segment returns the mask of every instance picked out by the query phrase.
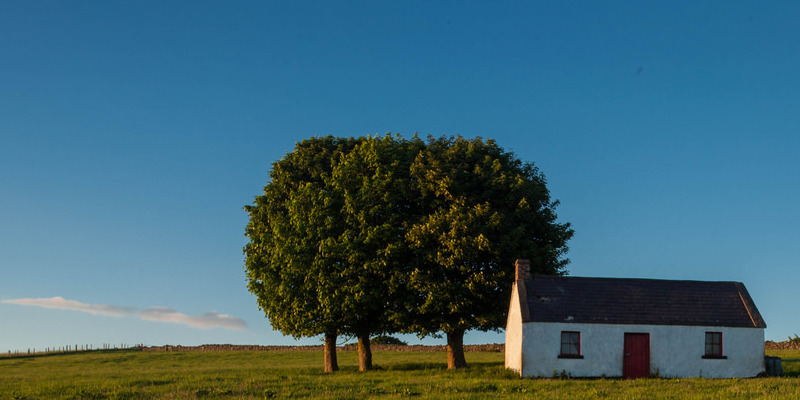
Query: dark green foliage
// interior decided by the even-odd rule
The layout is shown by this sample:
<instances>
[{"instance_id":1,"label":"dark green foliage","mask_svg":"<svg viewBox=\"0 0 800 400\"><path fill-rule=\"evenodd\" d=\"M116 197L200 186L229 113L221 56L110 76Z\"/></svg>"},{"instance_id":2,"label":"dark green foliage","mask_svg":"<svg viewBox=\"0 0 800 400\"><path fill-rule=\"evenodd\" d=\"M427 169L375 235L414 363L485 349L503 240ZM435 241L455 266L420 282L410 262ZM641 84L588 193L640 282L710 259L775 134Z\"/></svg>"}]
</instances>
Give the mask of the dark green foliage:
<instances>
[{"instance_id":1,"label":"dark green foliage","mask_svg":"<svg viewBox=\"0 0 800 400\"><path fill-rule=\"evenodd\" d=\"M345 311L339 306L346 298L340 289L343 285L341 272L343 261L330 253L333 240L345 233L341 211L343 199L331 192L329 183L335 163L359 143L360 139L324 137L305 140L297 144L295 150L273 164L269 183L264 189L264 193L255 199L255 204L244 207L251 217L245 233L251 239L245 247L248 286L274 328L285 334L299 337L341 331Z\"/></svg>"},{"instance_id":2,"label":"dark green foliage","mask_svg":"<svg viewBox=\"0 0 800 400\"><path fill-rule=\"evenodd\" d=\"M410 143L401 138L388 136L364 138L350 153L342 156L333 171L330 188L342 198L340 214L343 233L326 241L325 252L341 263L338 271L344 283L340 289L343 293L342 306L347 322L346 331L360 337L370 334L394 330L387 323L387 313L394 303L393 295L398 289L403 278L399 267L407 261L408 253L404 241L404 235L411 221L407 212L406 201L413 195L409 186L409 165L415 153Z\"/></svg>"},{"instance_id":3,"label":"dark green foliage","mask_svg":"<svg viewBox=\"0 0 800 400\"><path fill-rule=\"evenodd\" d=\"M349 296L341 289L347 284L346 275L341 272L349 266L335 250L337 238L348 235L341 209L344 201L341 194L331 189L332 172L340 159L351 152L362 139L329 137L307 139L297 144L295 150L273 164L269 182L262 195L255 197L255 204L244 207L251 217L245 232L251 241L244 247L248 286L273 327L285 334L297 337L325 334L325 372L338 371L334 344L339 333L348 333L349 320L343 305Z\"/></svg>"},{"instance_id":4,"label":"dark green foliage","mask_svg":"<svg viewBox=\"0 0 800 400\"><path fill-rule=\"evenodd\" d=\"M394 303L393 294L401 284L402 274L394 268L404 262L404 236L408 219L402 211L403 204L410 195L408 166L414 155L411 142L388 136L344 139L329 137L308 139L298 143L294 151L273 164L269 183L253 205L245 207L251 218L245 234L251 239L245 248L248 286L275 329L296 337L323 334L335 341L335 334L348 334L358 337L363 358L363 369L371 369L371 355L368 341L371 334L393 330L387 312Z\"/></svg>"},{"instance_id":5,"label":"dark green foliage","mask_svg":"<svg viewBox=\"0 0 800 400\"><path fill-rule=\"evenodd\" d=\"M371 338L371 343L375 344L392 345L400 345L404 346L408 344L407 343L395 337L391 336L383 335Z\"/></svg>"},{"instance_id":6,"label":"dark green foliage","mask_svg":"<svg viewBox=\"0 0 800 400\"><path fill-rule=\"evenodd\" d=\"M411 165L412 181L420 195L419 200L424 213L408 232L406 238L414 253L414 270L407 276L414 303L406 307L414 311L405 325L409 331L425 335L443 332L457 336L470 329L490 330L502 327L505 322L511 283L514 278L514 259L523 258L531 260L531 272L537 274L561 274L569 260L562 258L568 249L566 243L573 234L568 223L558 224L555 209L559 202L551 201L544 177L533 164L522 162L490 140L445 137L429 138L426 146ZM458 337L453 337L453 345L460 346Z\"/></svg>"}]
</instances>

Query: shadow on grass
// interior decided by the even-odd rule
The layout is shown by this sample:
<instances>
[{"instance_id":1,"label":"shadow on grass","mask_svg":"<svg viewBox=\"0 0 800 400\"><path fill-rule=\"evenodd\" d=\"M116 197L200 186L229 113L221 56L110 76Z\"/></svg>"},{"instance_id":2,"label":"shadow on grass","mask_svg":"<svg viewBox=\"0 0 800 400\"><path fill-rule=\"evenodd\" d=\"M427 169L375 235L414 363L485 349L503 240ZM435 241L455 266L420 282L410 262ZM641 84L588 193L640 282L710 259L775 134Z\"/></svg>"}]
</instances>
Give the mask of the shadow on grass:
<instances>
[{"instance_id":1,"label":"shadow on grass","mask_svg":"<svg viewBox=\"0 0 800 400\"><path fill-rule=\"evenodd\" d=\"M135 380L129 383L131 386L139 388L148 387L155 387L169 385L175 383L175 381L170 379L141 379L139 380Z\"/></svg>"},{"instance_id":2,"label":"shadow on grass","mask_svg":"<svg viewBox=\"0 0 800 400\"><path fill-rule=\"evenodd\" d=\"M447 370L447 365L439 362L416 362L412 363L401 363L377 366L381 369L389 371L404 371L427 370ZM473 362L468 364L468 366L465 371L472 369L501 367L504 363L500 362Z\"/></svg>"},{"instance_id":3,"label":"shadow on grass","mask_svg":"<svg viewBox=\"0 0 800 400\"><path fill-rule=\"evenodd\" d=\"M782 367L784 372L783 376L788 377L800 377L800 358L786 359L785 358L781 360Z\"/></svg>"},{"instance_id":4,"label":"shadow on grass","mask_svg":"<svg viewBox=\"0 0 800 400\"><path fill-rule=\"evenodd\" d=\"M380 368L385 370L392 371L402 371L425 370L446 370L448 365L434 362L420 362L418 363L407 363L393 364L384 366L380 366Z\"/></svg>"},{"instance_id":5,"label":"shadow on grass","mask_svg":"<svg viewBox=\"0 0 800 400\"><path fill-rule=\"evenodd\" d=\"M369 372L392 371L447 371L447 364L439 362L412 362L408 363L373 364L373 369ZM473 362L468 364L468 368L456 370L461 371L482 370L495 368L504 371L503 366L503 362ZM339 372L358 372L358 366L348 365L340 367ZM315 374L321 373L326 374L316 367L303 368L303 371L308 373Z\"/></svg>"}]
</instances>

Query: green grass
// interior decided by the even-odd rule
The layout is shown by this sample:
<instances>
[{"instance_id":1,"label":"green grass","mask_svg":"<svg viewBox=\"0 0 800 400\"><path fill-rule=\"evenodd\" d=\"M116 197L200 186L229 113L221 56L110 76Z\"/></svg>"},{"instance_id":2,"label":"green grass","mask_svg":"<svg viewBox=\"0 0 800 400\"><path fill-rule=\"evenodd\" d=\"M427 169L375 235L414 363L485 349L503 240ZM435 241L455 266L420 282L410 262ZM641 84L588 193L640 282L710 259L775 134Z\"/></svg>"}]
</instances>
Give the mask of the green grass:
<instances>
[{"instance_id":1,"label":"green grass","mask_svg":"<svg viewBox=\"0 0 800 400\"><path fill-rule=\"evenodd\" d=\"M445 353L393 352L374 352L374 361L380 370L358 373L356 352L338 352L341 372L329 374L321 373L322 352L165 352L109 351L0 359L0 399L169 399L220 398L271 399L305 398L324 399L400 399L404 398L467 399L535 398L542 399L576 398L587 399L725 399L800 398L800 351L769 351L768 354L782 357L786 377L747 379L648 379L629 381L614 379L581 380L537 379L521 379L503 369L503 353L466 353L470 368L459 371L447 371Z\"/></svg>"},{"instance_id":2,"label":"green grass","mask_svg":"<svg viewBox=\"0 0 800 400\"><path fill-rule=\"evenodd\" d=\"M765 353L770 356L782 357L782 365L785 376L800 378L800 350L769 350Z\"/></svg>"}]
</instances>

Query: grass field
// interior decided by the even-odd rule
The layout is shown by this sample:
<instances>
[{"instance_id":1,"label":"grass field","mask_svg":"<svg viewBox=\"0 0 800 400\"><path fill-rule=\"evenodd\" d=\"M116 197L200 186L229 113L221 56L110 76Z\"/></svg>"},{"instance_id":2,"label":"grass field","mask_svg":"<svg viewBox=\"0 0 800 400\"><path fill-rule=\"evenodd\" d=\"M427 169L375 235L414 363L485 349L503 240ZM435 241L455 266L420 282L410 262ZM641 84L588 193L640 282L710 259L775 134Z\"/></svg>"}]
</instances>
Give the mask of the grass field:
<instances>
[{"instance_id":1,"label":"grass field","mask_svg":"<svg viewBox=\"0 0 800 400\"><path fill-rule=\"evenodd\" d=\"M745 379L645 379L630 381L615 379L580 380L576 379L520 379L503 368L503 354L495 352L467 353L470 369L458 371L445 370L446 356L443 352L374 352L374 362L382 369L365 373L358 373L355 351L339 352L340 372L329 375L321 372L322 352L300 351L251 352L159 352L117 351L78 353L29 357L0 358L0 399L161 399L226 398L261 399L309 398L320 399L408 398L455 399L511 399L526 398L549 399L576 398L585 399L741 399L800 398L800 350L776 350L767 353L782 357L786 377Z\"/></svg>"}]
</instances>

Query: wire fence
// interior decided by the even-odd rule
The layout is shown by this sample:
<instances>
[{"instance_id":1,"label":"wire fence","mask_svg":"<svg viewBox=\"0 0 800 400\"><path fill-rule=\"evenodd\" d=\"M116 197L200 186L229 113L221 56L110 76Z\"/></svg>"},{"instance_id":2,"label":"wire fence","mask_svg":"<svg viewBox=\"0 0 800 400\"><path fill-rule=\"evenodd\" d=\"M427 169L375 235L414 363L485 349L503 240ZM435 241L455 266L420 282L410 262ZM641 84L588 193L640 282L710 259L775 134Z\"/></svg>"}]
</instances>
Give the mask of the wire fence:
<instances>
[{"instance_id":1,"label":"wire fence","mask_svg":"<svg viewBox=\"0 0 800 400\"><path fill-rule=\"evenodd\" d=\"M123 343L118 344L104 343L98 347L96 347L91 344L79 344L40 348L29 348L26 350L9 350L4 353L0 353L0 357L21 357L43 355L99 351L142 349L144 346L141 344L131 345Z\"/></svg>"}]
</instances>

